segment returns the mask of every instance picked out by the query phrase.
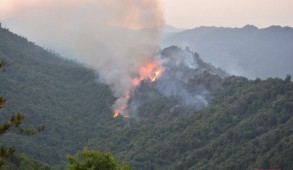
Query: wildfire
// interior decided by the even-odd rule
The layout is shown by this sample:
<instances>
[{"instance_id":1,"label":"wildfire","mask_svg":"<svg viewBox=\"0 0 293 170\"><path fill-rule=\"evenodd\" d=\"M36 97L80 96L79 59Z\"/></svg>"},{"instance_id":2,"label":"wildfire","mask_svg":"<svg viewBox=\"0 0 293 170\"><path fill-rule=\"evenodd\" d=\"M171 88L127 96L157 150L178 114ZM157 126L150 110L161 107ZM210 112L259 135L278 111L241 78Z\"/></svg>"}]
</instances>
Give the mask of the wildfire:
<instances>
[{"instance_id":1,"label":"wildfire","mask_svg":"<svg viewBox=\"0 0 293 170\"><path fill-rule=\"evenodd\" d=\"M126 102L128 101L129 97L129 91L126 91L125 94L124 99L125 103L124 103L119 107L114 110L114 114L113 117L115 118L119 116L120 115L121 115L126 118L128 117L128 114L126 112L127 107L128 107Z\"/></svg>"},{"instance_id":2,"label":"wildfire","mask_svg":"<svg viewBox=\"0 0 293 170\"><path fill-rule=\"evenodd\" d=\"M161 70L157 70L159 71L155 71L153 78L151 78L152 81L156 81L156 79L160 76L161 72Z\"/></svg>"},{"instance_id":3,"label":"wildfire","mask_svg":"<svg viewBox=\"0 0 293 170\"><path fill-rule=\"evenodd\" d=\"M132 80L132 84L135 86L137 86L141 81L145 79L149 79L153 82L156 81L159 76L160 76L163 69L162 68L157 62L151 62L153 63L149 63L144 66L142 66L139 70L139 77Z\"/></svg>"},{"instance_id":4,"label":"wildfire","mask_svg":"<svg viewBox=\"0 0 293 170\"><path fill-rule=\"evenodd\" d=\"M127 110L127 105L123 105L125 106L121 106L120 108L114 110L114 114L113 117L115 118L119 116L120 115L121 115L126 118L129 116L125 113L126 108Z\"/></svg>"},{"instance_id":5,"label":"wildfire","mask_svg":"<svg viewBox=\"0 0 293 170\"><path fill-rule=\"evenodd\" d=\"M131 80L132 85L134 86L138 86L142 80L146 79L150 79L152 82L156 81L161 74L163 70L162 66L157 62L151 62L139 68L139 75L138 77ZM113 117L115 118L121 115L126 118L130 116L126 113L127 106L128 107L126 102L125 104L114 110L114 114ZM127 102L129 98L129 91L127 91L124 98L125 98Z\"/></svg>"}]
</instances>

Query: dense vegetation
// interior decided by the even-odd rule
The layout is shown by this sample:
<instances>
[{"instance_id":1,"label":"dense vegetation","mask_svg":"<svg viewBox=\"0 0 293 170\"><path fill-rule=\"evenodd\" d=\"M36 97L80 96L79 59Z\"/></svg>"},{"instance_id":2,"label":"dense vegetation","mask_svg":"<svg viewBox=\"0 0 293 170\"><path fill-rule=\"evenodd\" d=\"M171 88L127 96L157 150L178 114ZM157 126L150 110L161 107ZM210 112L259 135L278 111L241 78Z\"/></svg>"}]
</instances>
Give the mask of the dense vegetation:
<instances>
[{"instance_id":1,"label":"dense vegetation","mask_svg":"<svg viewBox=\"0 0 293 170\"><path fill-rule=\"evenodd\" d=\"M0 54L9 64L4 74L0 74L0 93L6 98L9 105L0 111L0 121L7 119L6 113L24 112L29 118L25 123L29 126L38 123L44 124L47 128L43 133L28 138L8 134L2 137L0 143L7 146L15 145L17 150L54 166L58 169L63 169L66 164L66 155L74 154L86 147L113 152L123 161L128 161L133 169L253 169L257 167L277 167L289 170L293 165L293 85L289 76L285 79L249 80L245 78L232 76L224 78L205 72L191 80L194 85L200 83L213 89L213 84L217 83L217 88L213 92L209 105L205 109L186 114L181 114L181 107L175 107L172 111L158 112L169 107L163 104L172 102L170 98L159 98L142 107L138 116L148 117L145 110L157 112L145 121L139 121L135 118L125 119L119 117L113 120L111 106L115 99L107 86L97 81L97 75L92 71L74 62L63 59L4 29L0 28Z\"/></svg>"},{"instance_id":2,"label":"dense vegetation","mask_svg":"<svg viewBox=\"0 0 293 170\"><path fill-rule=\"evenodd\" d=\"M40 161L34 159L24 154L21 154L15 153L5 164L4 166L0 168L2 170L53 170L53 168L47 164L44 163Z\"/></svg>"},{"instance_id":3,"label":"dense vegetation","mask_svg":"<svg viewBox=\"0 0 293 170\"><path fill-rule=\"evenodd\" d=\"M145 169L158 169L160 168L167 169L253 169L259 167L278 167L284 169L290 169L293 165L292 159L293 121L292 117L293 113L293 84L289 80L273 79L269 79L265 81L257 80L253 81L238 77L227 77L223 83L223 88L215 97L210 106L205 109L190 115L171 121L158 120L160 122L152 122L134 126L128 130L120 132L128 138L123 138L126 149L121 152L126 158L135 168L146 167ZM118 139L112 139L113 142Z\"/></svg>"},{"instance_id":4,"label":"dense vegetation","mask_svg":"<svg viewBox=\"0 0 293 170\"><path fill-rule=\"evenodd\" d=\"M32 129L26 128L21 127L21 125L24 119L25 119L25 115L23 113L17 112L8 119L0 122L0 138L3 134L12 133L20 135L25 135L30 136L36 134L36 133L44 130L44 126L39 127L37 131ZM10 160L13 155L15 151L14 147L10 147L0 146L0 169L16 169L15 167L11 168L16 164L13 164ZM43 164L37 164L37 162L29 161L31 160L27 158L29 157L22 156L22 157L18 156L18 162L31 162L39 167L43 166ZM0 108L1 110L4 106L5 108L6 100L4 97L0 96ZM1 60L0 61L0 70L4 69L6 65L7 65L5 61ZM24 167L29 168L28 166L22 166L21 164L22 169ZM35 169L31 166L30 169ZM25 160L30 160L28 161Z\"/></svg>"},{"instance_id":5,"label":"dense vegetation","mask_svg":"<svg viewBox=\"0 0 293 170\"><path fill-rule=\"evenodd\" d=\"M129 165L120 162L116 157L109 153L105 153L98 151L85 149L78 153L74 156L69 156L69 164L67 165L68 169L73 170L87 170L91 169L96 170L130 170L130 169Z\"/></svg>"},{"instance_id":6,"label":"dense vegetation","mask_svg":"<svg viewBox=\"0 0 293 170\"><path fill-rule=\"evenodd\" d=\"M7 100L7 107L1 109L0 120L7 120L11 114L20 111L26 114L29 119L23 123L28 126L42 124L46 126L46 130L41 134L29 138L25 137L19 137L12 134L7 134L1 139L1 143L9 146L14 145L19 152L24 152L48 163L56 166L60 165L65 166L65 162L67 154L73 154L85 147L87 142L89 142L96 132L100 131L106 133L105 127L113 121L110 107L114 99L110 91L106 85L96 83L96 77L95 73L75 63L63 59L29 42L25 39L11 33L8 30L0 28L0 56L9 64L6 68L5 74L0 74L0 92Z\"/></svg>"}]
</instances>

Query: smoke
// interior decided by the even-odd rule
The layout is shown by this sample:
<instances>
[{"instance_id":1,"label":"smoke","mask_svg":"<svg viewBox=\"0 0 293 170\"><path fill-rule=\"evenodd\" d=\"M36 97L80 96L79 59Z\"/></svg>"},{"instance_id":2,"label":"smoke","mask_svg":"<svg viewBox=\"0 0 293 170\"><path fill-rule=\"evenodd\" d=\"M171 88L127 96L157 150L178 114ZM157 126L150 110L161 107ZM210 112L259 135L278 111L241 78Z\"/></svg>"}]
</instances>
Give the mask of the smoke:
<instances>
[{"instance_id":1,"label":"smoke","mask_svg":"<svg viewBox=\"0 0 293 170\"><path fill-rule=\"evenodd\" d=\"M167 115L172 116L188 114L205 108L213 98L214 93L220 89L223 80L221 77L223 73L211 65L202 61L197 53L192 52L187 48L184 50L175 46L171 46L161 51L160 55L157 55L157 59L160 61L163 68L163 72L154 82L149 79L146 79L140 82L136 89L130 94L127 111L133 119L141 121L161 118Z\"/></svg>"},{"instance_id":2,"label":"smoke","mask_svg":"<svg viewBox=\"0 0 293 170\"><path fill-rule=\"evenodd\" d=\"M157 80L156 87L164 96L177 96L180 100L179 104L188 105L194 105L197 111L208 104L207 99L210 95L208 90L204 86L199 83L192 84L191 80L197 77L205 71L205 69L201 68L198 54L190 51L189 49L183 50L177 47L169 47L163 51L161 56L165 70L161 77Z\"/></svg>"},{"instance_id":3,"label":"smoke","mask_svg":"<svg viewBox=\"0 0 293 170\"><path fill-rule=\"evenodd\" d=\"M75 58L98 71L101 80L110 86L114 95L118 99L114 106L116 109L127 102L124 98L126 92L133 88L131 80L137 77L139 68L145 63L151 60L153 55L158 49L160 28L164 21L159 0L66 0L21 0L4 0L0 2L0 16L4 25L17 33L27 37L31 40L48 48L54 49L58 52L68 57Z\"/></svg>"}]
</instances>

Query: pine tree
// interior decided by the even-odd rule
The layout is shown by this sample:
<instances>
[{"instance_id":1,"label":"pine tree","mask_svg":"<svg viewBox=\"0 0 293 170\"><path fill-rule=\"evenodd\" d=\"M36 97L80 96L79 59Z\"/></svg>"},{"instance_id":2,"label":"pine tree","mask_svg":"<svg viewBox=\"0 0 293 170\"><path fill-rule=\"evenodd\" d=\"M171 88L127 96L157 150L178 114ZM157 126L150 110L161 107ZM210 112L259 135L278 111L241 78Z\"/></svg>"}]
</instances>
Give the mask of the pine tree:
<instances>
[{"instance_id":1,"label":"pine tree","mask_svg":"<svg viewBox=\"0 0 293 170\"><path fill-rule=\"evenodd\" d=\"M6 120L5 122L0 124L0 136L6 133L14 133L22 135L26 135L28 136L33 135L44 130L44 126L41 126L39 127L35 130L27 128L23 129L25 128L20 127L21 124L26 117L23 113L18 112L14 114L16 115L11 116L10 119ZM15 151L14 147L10 147L10 148L2 146L0 146L0 168L5 164L5 160L6 161L13 155ZM6 101L4 97L2 96L0 96L0 108L1 110L4 106L5 108ZM0 69L3 70L7 65L6 61L0 60Z\"/></svg>"}]
</instances>

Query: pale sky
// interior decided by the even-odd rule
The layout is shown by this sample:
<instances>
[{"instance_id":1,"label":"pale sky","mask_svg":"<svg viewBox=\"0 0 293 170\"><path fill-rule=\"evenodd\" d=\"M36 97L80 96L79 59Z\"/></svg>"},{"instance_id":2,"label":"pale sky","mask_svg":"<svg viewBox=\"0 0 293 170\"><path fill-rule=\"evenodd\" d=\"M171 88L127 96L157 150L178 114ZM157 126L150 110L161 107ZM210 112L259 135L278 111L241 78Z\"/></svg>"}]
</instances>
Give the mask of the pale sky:
<instances>
[{"instance_id":1,"label":"pale sky","mask_svg":"<svg viewBox=\"0 0 293 170\"><path fill-rule=\"evenodd\" d=\"M162 5L164 9L165 16L165 20L167 24L180 28L192 28L200 26L213 26L236 27L241 27L247 24L251 24L261 28L266 27L273 25L289 26L293 27L293 0L162 0Z\"/></svg>"},{"instance_id":2,"label":"pale sky","mask_svg":"<svg viewBox=\"0 0 293 170\"><path fill-rule=\"evenodd\" d=\"M293 27L293 0L156 0L162 2L162 9L164 13L165 20L167 24L180 28L192 28L200 26L213 26L236 27L241 27L247 24L251 24L261 28L273 25L289 26ZM24 6L46 2L42 0L0 0L0 20L9 16L11 12L20 9ZM115 0L111 1L115 4Z\"/></svg>"}]
</instances>

